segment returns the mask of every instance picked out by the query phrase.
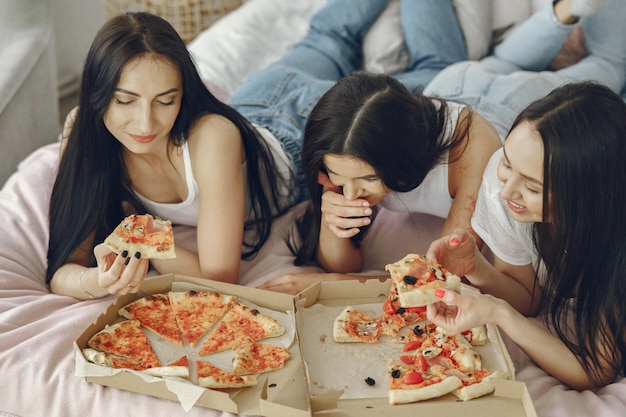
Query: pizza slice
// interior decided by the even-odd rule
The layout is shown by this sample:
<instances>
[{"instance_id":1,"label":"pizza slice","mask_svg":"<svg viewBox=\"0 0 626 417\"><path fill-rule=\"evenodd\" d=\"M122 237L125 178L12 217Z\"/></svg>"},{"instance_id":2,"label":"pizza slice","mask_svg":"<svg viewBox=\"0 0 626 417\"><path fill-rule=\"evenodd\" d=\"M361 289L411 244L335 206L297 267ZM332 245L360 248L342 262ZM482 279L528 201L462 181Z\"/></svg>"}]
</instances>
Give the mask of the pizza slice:
<instances>
[{"instance_id":1,"label":"pizza slice","mask_svg":"<svg viewBox=\"0 0 626 417\"><path fill-rule=\"evenodd\" d=\"M233 372L237 375L243 375L263 373L279 369L284 367L286 361L291 357L287 349L282 347L266 344L257 343L250 339L246 339L245 341L234 348L235 352L233 359Z\"/></svg>"},{"instance_id":2,"label":"pizza slice","mask_svg":"<svg viewBox=\"0 0 626 417\"><path fill-rule=\"evenodd\" d=\"M92 348L101 352L107 353L139 362L144 369L162 366L142 329L138 320L133 319L120 322L106 327L88 340L87 345Z\"/></svg>"},{"instance_id":3,"label":"pizza slice","mask_svg":"<svg viewBox=\"0 0 626 417\"><path fill-rule=\"evenodd\" d=\"M372 318L357 310L353 306L348 306L335 318L333 330L333 336L335 341L339 343L351 343L355 342L370 343L378 343L382 333L381 318Z\"/></svg>"},{"instance_id":4,"label":"pizza slice","mask_svg":"<svg viewBox=\"0 0 626 417\"><path fill-rule=\"evenodd\" d=\"M495 390L493 382L494 379L510 379L510 373L499 370L492 372L485 370L479 370L477 371L473 371L465 375L461 378L462 386L451 392L460 399L466 401L489 394Z\"/></svg>"},{"instance_id":5,"label":"pizza slice","mask_svg":"<svg viewBox=\"0 0 626 417\"><path fill-rule=\"evenodd\" d=\"M228 311L213 331L204 342L198 353L200 356L210 354L233 348L248 338L256 341L268 338L280 336L285 333L285 328L277 322L277 320L261 313L257 310L238 303L234 303L233 307Z\"/></svg>"},{"instance_id":6,"label":"pizza slice","mask_svg":"<svg viewBox=\"0 0 626 417\"><path fill-rule=\"evenodd\" d=\"M216 292L208 291L195 291L176 292L169 292L168 296L175 318L176 323L190 346L195 346L198 342L215 323L219 321L234 304L236 300L236 296L224 295Z\"/></svg>"},{"instance_id":7,"label":"pizza slice","mask_svg":"<svg viewBox=\"0 0 626 417\"><path fill-rule=\"evenodd\" d=\"M202 361L198 360L196 363L198 381L198 385L207 388L219 389L226 388L237 388L255 385L257 381L255 377L251 375L237 375L232 372L226 371L215 366L207 361Z\"/></svg>"},{"instance_id":8,"label":"pizza slice","mask_svg":"<svg viewBox=\"0 0 626 417\"><path fill-rule=\"evenodd\" d=\"M460 290L461 281L459 277L449 272L441 266L428 260L422 256L417 254L408 254L402 259L394 263L386 265L386 270L390 272L391 278L397 290L398 294L399 303L401 307L411 307L424 306L440 300L434 295L435 290L440 289L448 289L456 291Z\"/></svg>"},{"instance_id":9,"label":"pizza slice","mask_svg":"<svg viewBox=\"0 0 626 417\"><path fill-rule=\"evenodd\" d=\"M163 220L148 214L131 214L121 221L121 222L105 240L103 243L116 253L120 253L126 250L130 255L139 252L143 258L171 259L176 257L172 225L169 220Z\"/></svg>"},{"instance_id":10,"label":"pizza slice","mask_svg":"<svg viewBox=\"0 0 626 417\"><path fill-rule=\"evenodd\" d=\"M400 307L398 292L395 284L392 280L388 296L383 304L382 334L386 336L395 336L404 328L412 324L426 320L426 306L412 307Z\"/></svg>"},{"instance_id":11,"label":"pizza slice","mask_svg":"<svg viewBox=\"0 0 626 417\"><path fill-rule=\"evenodd\" d=\"M439 397L452 392L462 386L462 380L457 376L450 376L443 374L437 374L410 365L398 363L390 359L388 367L389 378L388 397L389 404L393 405L411 403L433 398Z\"/></svg>"},{"instance_id":12,"label":"pizza slice","mask_svg":"<svg viewBox=\"0 0 626 417\"><path fill-rule=\"evenodd\" d=\"M170 376L180 377L188 379L190 375L189 370L188 356L184 355L176 360L164 366L154 368L150 368L143 371L145 373L153 376L164 377L172 377Z\"/></svg>"},{"instance_id":13,"label":"pizza slice","mask_svg":"<svg viewBox=\"0 0 626 417\"><path fill-rule=\"evenodd\" d=\"M128 319L137 319L145 327L169 341L181 346L183 345L182 336L177 323L168 295L164 294L153 294L137 300L123 307L119 310L119 314Z\"/></svg>"}]
</instances>

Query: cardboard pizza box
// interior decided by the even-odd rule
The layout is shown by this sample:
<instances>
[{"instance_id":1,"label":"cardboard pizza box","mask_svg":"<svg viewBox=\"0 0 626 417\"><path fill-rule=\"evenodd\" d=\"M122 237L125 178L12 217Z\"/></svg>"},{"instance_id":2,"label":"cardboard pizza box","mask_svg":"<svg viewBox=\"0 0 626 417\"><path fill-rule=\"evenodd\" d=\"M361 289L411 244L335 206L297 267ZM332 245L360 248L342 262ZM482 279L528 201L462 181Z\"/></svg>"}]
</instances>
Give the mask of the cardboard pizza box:
<instances>
[{"instance_id":1,"label":"cardboard pizza box","mask_svg":"<svg viewBox=\"0 0 626 417\"><path fill-rule=\"evenodd\" d=\"M311 399L311 408L314 417L361 417L391 415L398 417L424 415L461 415L465 417L478 416L536 417L536 413L525 384L514 380L515 369L496 326L488 326L489 340L488 344L478 349L485 363L509 372L512 380L497 380L495 393L464 402L450 393L442 397L411 404L389 405L386 395L387 375L384 349L381 357L375 356L373 345L361 343L338 344L333 340L332 321L334 314L350 304L357 309L378 309L382 314L382 304L388 295L390 280L366 279L360 280L319 282L296 296L296 320L303 360L306 367ZM377 372L373 388L363 381ZM461 291L473 291L468 286Z\"/></svg>"},{"instance_id":2,"label":"cardboard pizza box","mask_svg":"<svg viewBox=\"0 0 626 417\"><path fill-rule=\"evenodd\" d=\"M299 417L311 416L311 411L304 367L297 338L297 332L293 328L294 341L289 349L291 356L283 369L259 375L257 385L240 389L214 390L200 387L190 382L146 376L129 370L118 370L97 365L90 362L84 357L82 349L87 347L88 339L109 324L124 320L118 314L118 309L135 300L150 294L165 293L173 289L177 291L189 289L204 290L212 290L231 295L237 295L238 299L258 306L294 316L294 298L288 295L230 284L171 274L147 279L144 283L139 293L121 296L91 325L74 341L75 363L75 374L93 383L181 402L181 411L194 406L205 407L242 415L279 416Z\"/></svg>"}]
</instances>

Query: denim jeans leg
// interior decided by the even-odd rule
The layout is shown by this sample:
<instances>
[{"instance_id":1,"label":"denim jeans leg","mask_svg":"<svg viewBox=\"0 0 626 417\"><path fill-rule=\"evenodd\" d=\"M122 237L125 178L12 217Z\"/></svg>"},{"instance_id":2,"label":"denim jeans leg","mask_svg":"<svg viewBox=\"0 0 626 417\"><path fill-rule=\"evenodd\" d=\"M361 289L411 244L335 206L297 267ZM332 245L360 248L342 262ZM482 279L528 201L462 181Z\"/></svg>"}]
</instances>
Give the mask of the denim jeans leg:
<instances>
[{"instance_id":1,"label":"denim jeans leg","mask_svg":"<svg viewBox=\"0 0 626 417\"><path fill-rule=\"evenodd\" d=\"M277 65L292 67L309 74L319 79L330 80L337 80L363 67L362 41L367 31L385 8L388 0L331 0L325 6L312 17L309 29L304 38L294 46L292 50L277 62Z\"/></svg>"},{"instance_id":2,"label":"denim jeans leg","mask_svg":"<svg viewBox=\"0 0 626 417\"><path fill-rule=\"evenodd\" d=\"M568 25L560 23L554 13L552 2L536 12L514 29L505 40L494 48L494 54L497 58L515 65L523 69L531 71L539 71L546 70L560 51L567 37L577 25Z\"/></svg>"},{"instance_id":3,"label":"denim jeans leg","mask_svg":"<svg viewBox=\"0 0 626 417\"><path fill-rule=\"evenodd\" d=\"M397 74L396 77L410 90L416 92L420 91L444 68L454 63L468 59L464 37L453 6L451 0L402 0L401 7L401 19L405 40L410 57L408 67L404 73Z\"/></svg>"}]
</instances>

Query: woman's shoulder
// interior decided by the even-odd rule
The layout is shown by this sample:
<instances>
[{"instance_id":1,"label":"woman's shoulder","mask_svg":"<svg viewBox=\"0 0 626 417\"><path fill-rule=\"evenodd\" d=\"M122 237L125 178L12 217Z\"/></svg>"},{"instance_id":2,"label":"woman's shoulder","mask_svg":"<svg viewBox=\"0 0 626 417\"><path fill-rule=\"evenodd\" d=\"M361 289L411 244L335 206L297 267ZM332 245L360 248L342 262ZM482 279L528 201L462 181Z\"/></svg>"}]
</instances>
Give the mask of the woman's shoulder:
<instances>
[{"instance_id":1,"label":"woman's shoulder","mask_svg":"<svg viewBox=\"0 0 626 417\"><path fill-rule=\"evenodd\" d=\"M208 160L223 159L228 155L236 155L243 154L243 145L241 133L236 125L226 117L218 114L207 114L198 118L191 127L187 138L187 142L191 158L193 164L197 163L206 164ZM199 155L203 156L200 158L196 157Z\"/></svg>"}]
</instances>

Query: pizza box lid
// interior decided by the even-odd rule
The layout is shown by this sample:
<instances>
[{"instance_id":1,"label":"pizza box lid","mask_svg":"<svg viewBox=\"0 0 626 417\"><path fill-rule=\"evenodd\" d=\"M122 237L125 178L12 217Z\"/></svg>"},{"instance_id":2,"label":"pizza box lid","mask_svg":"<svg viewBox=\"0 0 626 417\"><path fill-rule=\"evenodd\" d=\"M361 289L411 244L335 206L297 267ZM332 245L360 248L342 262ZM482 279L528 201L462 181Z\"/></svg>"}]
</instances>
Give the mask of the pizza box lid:
<instances>
[{"instance_id":1,"label":"pizza box lid","mask_svg":"<svg viewBox=\"0 0 626 417\"><path fill-rule=\"evenodd\" d=\"M488 327L489 339L492 346L487 352L499 356L495 358L485 358L485 353L481 352L484 361L488 359L499 364L512 375L513 380L495 380L495 393L467 401L461 401L451 394L438 398L411 404L389 405L386 395L380 396L367 396L346 398L344 394L351 389L342 370L333 369L323 375L334 373L338 380L345 379L332 386L322 384L314 378L308 385L317 389L311 391L311 406L314 417L338 416L347 417L353 416L360 417L391 415L397 417L423 415L444 415L483 416L536 417L536 413L525 384L514 380L515 372L513 364L496 326ZM311 379L314 372L326 372L319 367L332 366L321 362L331 362L328 353L317 354L324 349L319 343L333 343L331 322L326 322L326 328L308 336L302 332L314 333L310 327L303 325L302 314L316 305L337 309L350 305L357 307L369 305L382 304L387 296L391 279L369 279L319 282L296 296L296 320L302 354L308 374ZM364 355L360 356L355 352L356 361L365 362L371 359L367 355L368 344L351 344L345 348L365 349ZM369 389L363 381L367 375L363 374L357 377L365 390ZM469 287L463 287L462 291L475 291ZM364 370L363 362L355 365ZM387 384L381 381L381 390ZM312 316L307 316L307 322L311 321ZM347 363L350 359L351 352L346 358ZM307 355L308 351L316 354ZM309 342L315 346L308 346Z\"/></svg>"},{"instance_id":2,"label":"pizza box lid","mask_svg":"<svg viewBox=\"0 0 626 417\"><path fill-rule=\"evenodd\" d=\"M190 288L201 290L206 289L237 296L260 307L293 314L294 300L292 296L243 286L172 274L147 279L138 293L119 296L109 308L74 341L75 364L75 374L85 378L89 382L180 402L183 409L187 410L193 406L200 406L242 415L246 415L298 417L311 416L311 411L305 373L296 333L294 342L289 349L291 357L283 369L259 375L257 385L241 389L215 390L204 388L188 382L147 376L133 371L108 368L91 363L84 357L82 349L87 347L88 339L108 325L124 319L118 315L118 310L126 304L150 294L165 293L172 289L179 290Z\"/></svg>"}]
</instances>

